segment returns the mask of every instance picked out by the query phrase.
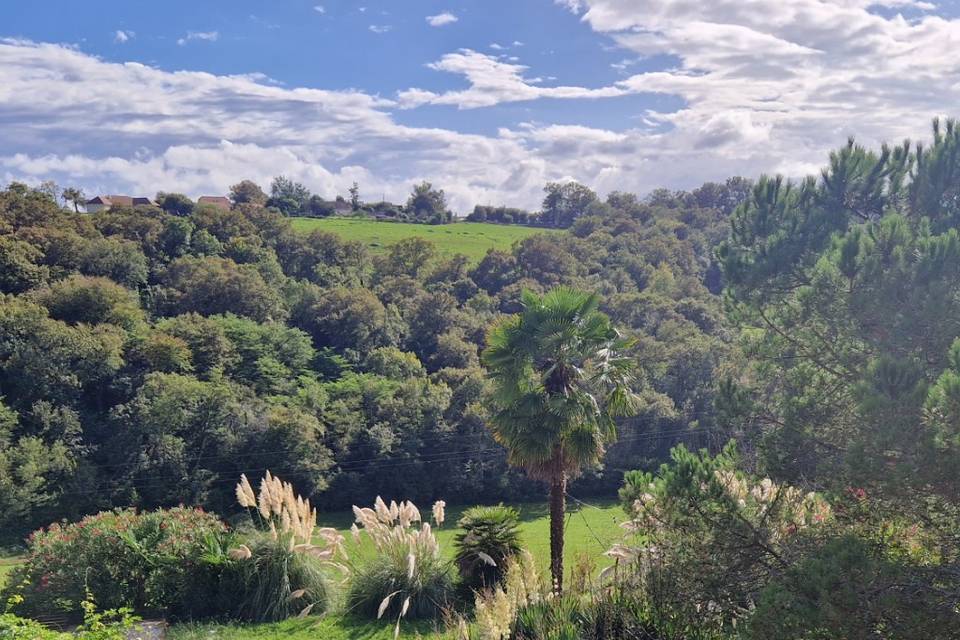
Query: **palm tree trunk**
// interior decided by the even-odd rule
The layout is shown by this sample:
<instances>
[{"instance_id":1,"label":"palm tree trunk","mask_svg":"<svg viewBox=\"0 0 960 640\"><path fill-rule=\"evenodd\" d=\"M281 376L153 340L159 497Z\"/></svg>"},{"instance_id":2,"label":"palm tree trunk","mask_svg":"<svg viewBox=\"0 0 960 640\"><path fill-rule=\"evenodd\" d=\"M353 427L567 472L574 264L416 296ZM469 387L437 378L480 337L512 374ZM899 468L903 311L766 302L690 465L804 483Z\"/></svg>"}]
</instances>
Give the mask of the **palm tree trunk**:
<instances>
[{"instance_id":1,"label":"palm tree trunk","mask_svg":"<svg viewBox=\"0 0 960 640\"><path fill-rule=\"evenodd\" d=\"M561 469L551 482L550 491L550 549L551 557L550 566L554 592L558 594L562 593L563 579L563 563L564 529L566 481L566 473Z\"/></svg>"}]
</instances>

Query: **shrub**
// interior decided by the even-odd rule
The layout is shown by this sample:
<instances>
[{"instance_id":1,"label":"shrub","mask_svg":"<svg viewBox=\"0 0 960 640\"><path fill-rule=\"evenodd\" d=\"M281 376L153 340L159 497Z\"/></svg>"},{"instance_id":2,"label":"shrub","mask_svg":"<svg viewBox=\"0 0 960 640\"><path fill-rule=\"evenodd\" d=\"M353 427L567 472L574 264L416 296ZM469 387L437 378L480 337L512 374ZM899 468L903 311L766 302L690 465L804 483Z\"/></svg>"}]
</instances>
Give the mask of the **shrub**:
<instances>
[{"instance_id":1,"label":"shrub","mask_svg":"<svg viewBox=\"0 0 960 640\"><path fill-rule=\"evenodd\" d=\"M324 564L343 567L332 560L337 553L343 554L343 537L334 529L316 527L316 510L311 507L310 502L295 494L291 484L284 482L267 471L257 496L244 475L236 489L237 499L241 506L254 510L265 530L229 552L230 559L222 581L222 590L233 595L235 603L234 615L242 619L254 621L278 621L296 614L322 613L328 608L329 600L324 574ZM318 536L325 544L313 544L314 536Z\"/></svg>"},{"instance_id":2,"label":"shrub","mask_svg":"<svg viewBox=\"0 0 960 640\"><path fill-rule=\"evenodd\" d=\"M66 640L69 636L65 634L50 630L38 622L11 614L1 614L0 619L0 638L7 640Z\"/></svg>"},{"instance_id":3,"label":"shrub","mask_svg":"<svg viewBox=\"0 0 960 640\"><path fill-rule=\"evenodd\" d=\"M579 622L582 616L582 604L578 598L569 595L552 599L545 600L522 607L517 613L514 632L512 638L516 640L539 640L548 638L559 640L581 640L582 636Z\"/></svg>"},{"instance_id":4,"label":"shrub","mask_svg":"<svg viewBox=\"0 0 960 640\"><path fill-rule=\"evenodd\" d=\"M371 617L396 616L398 629L401 618L437 618L449 601L453 588L450 565L441 559L440 549L429 523L423 523L418 530L414 525L421 522L420 512L412 502L386 504L378 496L374 509L353 507L355 516L376 547L377 555L360 566L355 572L348 595L348 607L352 610ZM443 524L443 503L436 503L433 511L435 523ZM359 539L361 531L354 525L352 529L355 539Z\"/></svg>"},{"instance_id":5,"label":"shrub","mask_svg":"<svg viewBox=\"0 0 960 640\"><path fill-rule=\"evenodd\" d=\"M455 559L464 583L472 588L493 587L503 578L507 560L520 552L519 531L519 512L514 508L498 505L499 506L477 507L466 510L457 524L463 531L456 536L457 551Z\"/></svg>"},{"instance_id":6,"label":"shrub","mask_svg":"<svg viewBox=\"0 0 960 640\"><path fill-rule=\"evenodd\" d=\"M162 612L173 617L195 615L208 599L197 595L213 588L215 577L202 559L210 538L224 533L226 527L215 517L198 510L183 507L139 514L132 510L99 513L72 524L54 524L31 535L26 563L11 576L3 597L18 593L25 598L19 611L28 614L59 612L77 616L88 594L101 606L112 609L128 606L139 612Z\"/></svg>"},{"instance_id":7,"label":"shrub","mask_svg":"<svg viewBox=\"0 0 960 640\"><path fill-rule=\"evenodd\" d=\"M703 632L710 630L727 631L742 622L749 612L744 603L756 602L761 587L784 572L820 536L824 536L833 517L831 507L820 495L766 479L756 480L736 470L737 457L732 445L713 458L705 451L694 454L681 445L672 450L672 464L663 464L657 474L635 474L624 494L633 498L632 518L624 527L638 536L632 543L617 545L607 554L639 573L639 582L652 609L660 613L653 621L660 627L667 622Z\"/></svg>"}]
</instances>

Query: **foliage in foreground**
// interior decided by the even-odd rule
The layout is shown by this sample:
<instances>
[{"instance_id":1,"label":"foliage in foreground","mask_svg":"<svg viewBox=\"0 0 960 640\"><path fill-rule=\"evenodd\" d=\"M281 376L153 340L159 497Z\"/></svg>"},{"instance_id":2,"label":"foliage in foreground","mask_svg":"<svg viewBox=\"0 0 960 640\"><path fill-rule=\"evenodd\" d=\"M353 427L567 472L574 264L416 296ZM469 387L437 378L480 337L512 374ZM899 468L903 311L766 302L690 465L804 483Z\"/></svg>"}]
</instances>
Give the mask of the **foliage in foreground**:
<instances>
[{"instance_id":1,"label":"foliage in foreground","mask_svg":"<svg viewBox=\"0 0 960 640\"><path fill-rule=\"evenodd\" d=\"M653 621L662 629L667 624L685 634L704 633L726 634L749 640L772 638L873 638L910 639L950 637L947 630L960 628L960 616L950 595L950 584L932 561L937 553L914 527L900 528L890 521L877 528L871 523L865 495L856 493L832 507L820 494L803 492L791 486L750 477L737 469L738 457L730 446L716 456L675 448L671 465L663 465L657 474L629 473L622 495L631 502L632 519L625 526L635 539L609 551L630 581L630 588L641 595Z\"/></svg>"},{"instance_id":2,"label":"foliage in foreground","mask_svg":"<svg viewBox=\"0 0 960 640\"><path fill-rule=\"evenodd\" d=\"M167 636L168 640L381 640L454 640L454 636L446 633L442 622L428 621L410 621L404 624L397 636L394 627L381 621L338 613L331 613L320 617L294 618L278 623L248 624L226 623L191 623L175 625L168 630Z\"/></svg>"},{"instance_id":3,"label":"foliage in foreground","mask_svg":"<svg viewBox=\"0 0 960 640\"><path fill-rule=\"evenodd\" d=\"M820 175L795 183L780 177L764 177L732 218L731 235L718 252L727 284L728 316L740 330L742 356L730 364L717 396L718 420L748 445L750 467L781 482L815 486L830 493L837 517L830 536L815 540L762 600L771 607L757 635L778 630L788 636L806 624L821 633L858 638L870 632L888 638L937 637L960 627L960 510L958 506L960 446L960 225L960 125L950 120L934 121L931 144L904 143L872 150L852 141L833 153Z\"/></svg>"},{"instance_id":4,"label":"foliage in foreground","mask_svg":"<svg viewBox=\"0 0 960 640\"><path fill-rule=\"evenodd\" d=\"M809 538L831 518L831 509L822 497L767 480L755 481L738 471L736 453L731 445L715 458L704 452L695 455L682 446L673 450L673 463L663 465L657 473L629 473L623 495L631 499L632 518L625 527L638 537L637 542L618 545L610 552L615 558L639 569L636 588L644 592L657 609L691 629L735 629L738 620L748 615L759 591L796 562Z\"/></svg>"},{"instance_id":5,"label":"foliage in foreground","mask_svg":"<svg viewBox=\"0 0 960 640\"><path fill-rule=\"evenodd\" d=\"M592 578L591 566L579 567L580 578L562 596L552 593L539 573L530 555L525 552L508 561L505 578L498 587L477 593L475 600L475 623L469 626L462 618L456 629L459 640L656 640L672 638L668 626L658 629L655 625L641 593L624 579L601 584ZM708 640L707 635L683 636L683 640Z\"/></svg>"},{"instance_id":6,"label":"foliage in foreground","mask_svg":"<svg viewBox=\"0 0 960 640\"><path fill-rule=\"evenodd\" d=\"M276 539L269 534L257 533L246 539L242 549L250 554L226 565L221 588L230 619L257 622L274 622L298 615L319 614L327 611L331 597L322 561L314 556L290 549L286 540Z\"/></svg>"},{"instance_id":7,"label":"foliage in foreground","mask_svg":"<svg viewBox=\"0 0 960 640\"><path fill-rule=\"evenodd\" d=\"M71 633L62 633L48 628L35 620L24 618L8 612L0 615L0 639L5 640L129 640L131 632L140 619L132 615L130 609L124 608L98 611L89 592L81 605L83 612L83 622ZM22 602L19 596L12 596L7 603L9 609Z\"/></svg>"}]
</instances>

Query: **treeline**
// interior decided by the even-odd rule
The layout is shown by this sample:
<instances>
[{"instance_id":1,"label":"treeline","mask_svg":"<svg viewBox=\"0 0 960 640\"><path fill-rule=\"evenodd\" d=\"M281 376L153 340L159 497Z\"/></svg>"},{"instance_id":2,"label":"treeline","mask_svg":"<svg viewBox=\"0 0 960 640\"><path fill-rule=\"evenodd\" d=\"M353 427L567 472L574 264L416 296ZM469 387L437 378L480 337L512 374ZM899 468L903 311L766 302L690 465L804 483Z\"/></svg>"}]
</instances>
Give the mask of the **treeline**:
<instances>
[{"instance_id":1,"label":"treeline","mask_svg":"<svg viewBox=\"0 0 960 640\"><path fill-rule=\"evenodd\" d=\"M120 505L147 507L186 504L231 511L233 482L242 473L257 478L266 467L284 476L325 509L365 503L378 494L427 502L438 496L472 502L539 498L542 489L511 469L486 429L485 377L477 359L488 327L500 314L517 312L522 290L544 291L560 283L598 291L615 323L638 339L634 352L646 410L623 427L621 443L609 453L609 470L584 477L574 491L611 490L638 459L656 459L695 422L709 435L713 421L711 379L724 345L713 247L726 235L726 214L714 209L670 209L617 193L597 215L580 216L567 234L531 236L508 250L494 250L475 266L462 256L441 257L430 243L416 237L393 245L385 255L371 255L364 246L321 231L301 236L267 200L235 194L233 209L198 204L183 210L143 207L84 214L58 206L52 194L14 183L0 195L0 529L10 536L55 520Z\"/></svg>"},{"instance_id":2,"label":"treeline","mask_svg":"<svg viewBox=\"0 0 960 640\"><path fill-rule=\"evenodd\" d=\"M615 192L603 200L590 188L577 182L549 183L544 188L545 195L540 212L531 212L521 209L499 206L476 205L473 211L466 219L471 222L488 222L502 224L515 224L553 228L570 228L579 218L610 215L614 211L640 204L656 208L692 210L701 209L717 211L728 215L749 196L753 182L741 177L732 177L721 183L709 182L691 191L656 189L638 203L634 195Z\"/></svg>"},{"instance_id":3,"label":"treeline","mask_svg":"<svg viewBox=\"0 0 960 640\"><path fill-rule=\"evenodd\" d=\"M385 201L373 202L364 202L361 198L359 185L355 182L349 190L349 200L338 194L332 201L311 192L308 187L284 176L277 176L272 180L268 194L259 184L248 179L231 186L228 198L230 206L251 205L269 208L285 216L324 217L335 215L352 215L384 218L401 222L440 224L451 222L454 216L449 209L444 191L433 187L432 183L424 182L414 185L406 204L396 204ZM159 192L154 199L158 207L168 213L181 216L189 215L198 204L182 193ZM72 203L76 212L85 200L82 190L74 188L61 189L54 182L44 182L37 190L56 200L58 196L65 204Z\"/></svg>"}]
</instances>

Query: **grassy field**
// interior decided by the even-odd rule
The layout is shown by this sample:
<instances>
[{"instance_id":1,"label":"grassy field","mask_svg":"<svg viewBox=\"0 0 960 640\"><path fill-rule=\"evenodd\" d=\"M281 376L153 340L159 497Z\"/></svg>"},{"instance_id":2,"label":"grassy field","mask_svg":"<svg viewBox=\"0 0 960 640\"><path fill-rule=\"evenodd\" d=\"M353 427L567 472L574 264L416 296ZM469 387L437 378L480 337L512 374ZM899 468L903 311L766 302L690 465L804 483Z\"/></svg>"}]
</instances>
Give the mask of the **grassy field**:
<instances>
[{"instance_id":1,"label":"grassy field","mask_svg":"<svg viewBox=\"0 0 960 640\"><path fill-rule=\"evenodd\" d=\"M625 515L618 503L608 501L594 504L590 506L569 505L565 531L565 559L568 570L579 556L584 555L602 564L602 554L623 535L619 524L624 521ZM546 503L516 504L520 512L521 545L531 552L544 570L549 566L549 519ZM331 514L318 514L319 525L333 527L343 532L348 539L347 550L352 559L363 560L374 553L372 545L365 536L361 545L357 548L348 531L354 519L351 512L339 512ZM434 530L442 551L446 557L452 558L454 553L454 538L458 531L456 524L465 507L448 507L444 525ZM430 505L418 505L425 518L430 516Z\"/></svg>"},{"instance_id":2,"label":"grassy field","mask_svg":"<svg viewBox=\"0 0 960 640\"><path fill-rule=\"evenodd\" d=\"M173 626L167 634L167 640L373 640L394 640L394 627L392 622L368 621L340 615L328 615L320 618L294 619L274 624L242 625L227 625L189 624ZM399 638L403 640L413 640L417 638L451 638L438 629L436 623L418 623L402 622Z\"/></svg>"},{"instance_id":3,"label":"grassy field","mask_svg":"<svg viewBox=\"0 0 960 640\"><path fill-rule=\"evenodd\" d=\"M508 250L514 242L540 232L559 233L555 231L518 226L460 222L443 225L430 225L387 222L366 219L333 217L323 218L292 218L293 228L304 233L319 229L335 233L346 239L362 242L375 253L382 252L393 243L409 237L420 236L434 242L441 253L449 256L460 252L476 263L492 248Z\"/></svg>"},{"instance_id":4,"label":"grassy field","mask_svg":"<svg viewBox=\"0 0 960 640\"><path fill-rule=\"evenodd\" d=\"M0 557L0 587L5 583L7 575L21 562L20 558L14 556L10 557Z\"/></svg>"}]
</instances>

